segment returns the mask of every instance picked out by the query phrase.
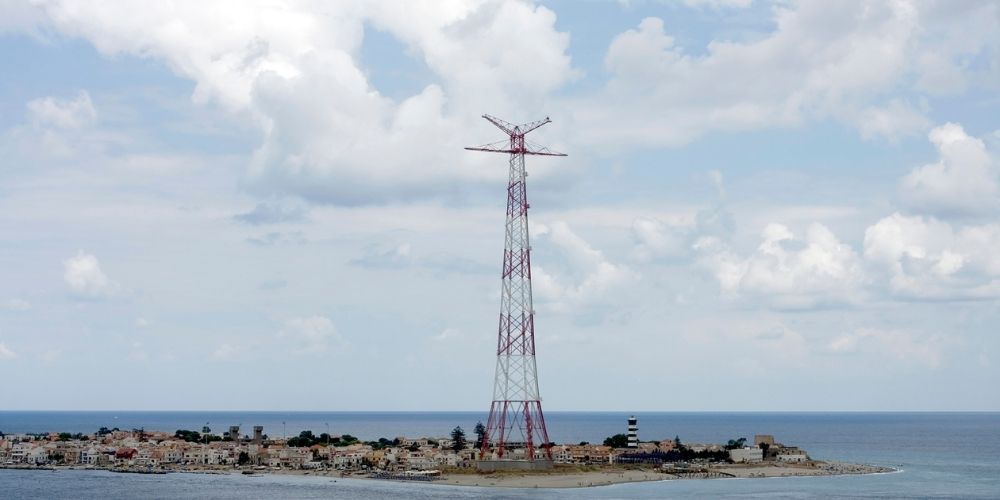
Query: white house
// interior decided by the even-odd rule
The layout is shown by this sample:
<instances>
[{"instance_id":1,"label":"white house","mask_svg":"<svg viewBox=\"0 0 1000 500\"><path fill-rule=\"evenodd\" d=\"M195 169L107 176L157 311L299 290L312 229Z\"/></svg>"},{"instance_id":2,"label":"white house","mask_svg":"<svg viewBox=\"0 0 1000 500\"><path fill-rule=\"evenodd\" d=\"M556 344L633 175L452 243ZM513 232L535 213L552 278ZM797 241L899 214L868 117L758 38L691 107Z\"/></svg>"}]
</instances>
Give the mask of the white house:
<instances>
[{"instance_id":1,"label":"white house","mask_svg":"<svg viewBox=\"0 0 1000 500\"><path fill-rule=\"evenodd\" d=\"M746 447L742 448L738 448L729 450L730 459L735 463L742 463L759 462L763 460L763 450L758 447Z\"/></svg>"}]
</instances>

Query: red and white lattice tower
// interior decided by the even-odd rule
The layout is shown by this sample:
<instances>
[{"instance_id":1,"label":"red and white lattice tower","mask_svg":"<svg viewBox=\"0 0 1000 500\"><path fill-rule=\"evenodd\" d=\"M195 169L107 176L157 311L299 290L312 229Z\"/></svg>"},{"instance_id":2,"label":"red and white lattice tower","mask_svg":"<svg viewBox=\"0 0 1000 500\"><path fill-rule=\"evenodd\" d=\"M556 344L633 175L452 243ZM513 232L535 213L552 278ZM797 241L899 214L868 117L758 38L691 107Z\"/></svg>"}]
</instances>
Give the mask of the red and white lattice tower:
<instances>
[{"instance_id":1,"label":"red and white lattice tower","mask_svg":"<svg viewBox=\"0 0 1000 500\"><path fill-rule=\"evenodd\" d=\"M488 115L482 116L509 136L503 141L464 149L509 154L509 178L507 192L506 232L502 272L502 287L498 337L496 370L493 397L484 440L479 455L485 459L492 448L498 458L503 459L508 449L524 447L526 460L535 460L535 447L544 449L546 459L551 460L551 452L541 404L537 376L532 297L529 236L525 162L525 155L567 156L524 141L526 134L550 122L549 118L520 125L515 125Z\"/></svg>"}]
</instances>

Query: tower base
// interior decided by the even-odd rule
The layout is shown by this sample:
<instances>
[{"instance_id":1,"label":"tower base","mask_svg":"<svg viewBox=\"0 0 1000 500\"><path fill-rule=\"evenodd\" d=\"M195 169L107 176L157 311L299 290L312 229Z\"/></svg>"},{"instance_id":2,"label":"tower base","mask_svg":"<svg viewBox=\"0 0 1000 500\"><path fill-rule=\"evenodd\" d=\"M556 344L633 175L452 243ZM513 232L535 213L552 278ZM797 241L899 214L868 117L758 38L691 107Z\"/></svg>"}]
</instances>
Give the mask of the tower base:
<instances>
[{"instance_id":1,"label":"tower base","mask_svg":"<svg viewBox=\"0 0 1000 500\"><path fill-rule=\"evenodd\" d=\"M545 459L539 459L534 461L522 460L480 460L476 462L477 469L483 472L506 471L526 471L549 470L553 468L553 461Z\"/></svg>"}]
</instances>

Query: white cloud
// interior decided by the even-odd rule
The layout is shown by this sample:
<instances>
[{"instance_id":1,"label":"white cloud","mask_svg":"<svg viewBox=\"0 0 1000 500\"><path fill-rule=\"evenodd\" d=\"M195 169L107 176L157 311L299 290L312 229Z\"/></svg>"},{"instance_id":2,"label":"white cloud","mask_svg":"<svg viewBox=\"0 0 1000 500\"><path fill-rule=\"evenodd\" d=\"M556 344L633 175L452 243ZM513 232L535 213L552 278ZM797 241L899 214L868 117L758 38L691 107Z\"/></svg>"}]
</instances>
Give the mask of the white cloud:
<instances>
[{"instance_id":1,"label":"white cloud","mask_svg":"<svg viewBox=\"0 0 1000 500\"><path fill-rule=\"evenodd\" d=\"M69 100L60 99L53 97L47 97L33 100L27 103L28 119L35 127L52 127L64 129L77 129L91 124L97 120L97 112L87 91L81 89L75 99Z\"/></svg>"},{"instance_id":2,"label":"white cloud","mask_svg":"<svg viewBox=\"0 0 1000 500\"><path fill-rule=\"evenodd\" d=\"M213 359L225 361L230 361L236 358L243 350L228 343L222 343L216 350L212 352L211 357Z\"/></svg>"},{"instance_id":3,"label":"white cloud","mask_svg":"<svg viewBox=\"0 0 1000 500\"><path fill-rule=\"evenodd\" d=\"M16 357L16 353L7 347L4 343L0 342L0 360L5 359L12 359Z\"/></svg>"},{"instance_id":4,"label":"white cloud","mask_svg":"<svg viewBox=\"0 0 1000 500\"><path fill-rule=\"evenodd\" d=\"M266 203L258 203L251 211L235 215L233 218L238 221L251 225L277 224L302 221L306 219L307 210L303 206L296 204Z\"/></svg>"},{"instance_id":5,"label":"white cloud","mask_svg":"<svg viewBox=\"0 0 1000 500\"><path fill-rule=\"evenodd\" d=\"M95 4L70 0L45 2L44 6L54 28L63 34L86 38L105 54L130 54L162 60L177 74L196 82L193 98L198 102L217 102L239 117L251 116L261 129L264 140L255 153L249 174L255 191L299 194L305 198L349 204L442 194L457 180L501 179L502 173L468 167L486 159L454 153L466 145L489 141L489 126L470 127L486 109L500 109L513 120L535 117L548 95L575 76L566 53L570 36L555 30L555 14L545 7L520 1L403 3L397 2L292 2L280 5L236 3L207 6L197 3L140 5L127 2ZM398 101L386 97L370 82L358 56L366 28L383 30L401 41L435 76L421 91ZM509 27L518 26L514 37Z\"/></svg>"},{"instance_id":6,"label":"white cloud","mask_svg":"<svg viewBox=\"0 0 1000 500\"><path fill-rule=\"evenodd\" d=\"M102 271L98 260L94 255L79 251L77 255L64 261L64 280L78 294L89 297L101 297L113 292L116 286Z\"/></svg>"},{"instance_id":7,"label":"white cloud","mask_svg":"<svg viewBox=\"0 0 1000 500\"><path fill-rule=\"evenodd\" d=\"M364 254L350 261L351 264L360 267L377 269L406 267L412 264L413 260L411 255L412 251L412 246L408 243L403 243L387 248L376 246L370 246L365 250Z\"/></svg>"},{"instance_id":8,"label":"white cloud","mask_svg":"<svg viewBox=\"0 0 1000 500\"><path fill-rule=\"evenodd\" d=\"M729 8L747 8L751 6L754 0L683 0L684 4L690 7L698 8L709 7L714 9Z\"/></svg>"},{"instance_id":9,"label":"white cloud","mask_svg":"<svg viewBox=\"0 0 1000 500\"><path fill-rule=\"evenodd\" d=\"M982 140L967 135L961 125L948 123L931 130L928 138L936 146L940 157L938 162L914 169L901 180L900 195L906 205L923 213L942 214L995 214L1000 207L1000 172Z\"/></svg>"},{"instance_id":10,"label":"white cloud","mask_svg":"<svg viewBox=\"0 0 1000 500\"><path fill-rule=\"evenodd\" d=\"M903 298L947 300L985 298L1000 296L1000 255L995 251L1000 245L1000 224L972 225L954 227L949 223L929 217L907 216L896 213L880 220L865 231L864 256L874 267L874 272L882 273L887 277L890 293Z\"/></svg>"},{"instance_id":11,"label":"white cloud","mask_svg":"<svg viewBox=\"0 0 1000 500\"><path fill-rule=\"evenodd\" d=\"M278 334L279 338L289 341L293 346L296 352L309 354L325 352L333 344L340 344L342 340L331 320L323 316L316 315L309 317L291 319L286 322L283 328Z\"/></svg>"},{"instance_id":12,"label":"white cloud","mask_svg":"<svg viewBox=\"0 0 1000 500\"><path fill-rule=\"evenodd\" d=\"M718 238L706 237L699 240L695 246L703 253L702 262L715 276L725 294L754 297L778 308L808 308L836 303L854 303L865 279L861 262L854 250L839 241L829 229L818 223L810 224L803 239L799 239L784 225L771 223L762 232L762 242L754 252L745 257L733 253Z\"/></svg>"},{"instance_id":13,"label":"white cloud","mask_svg":"<svg viewBox=\"0 0 1000 500\"><path fill-rule=\"evenodd\" d=\"M39 357L44 363L49 365L53 364L57 361L62 357L62 349L50 349L43 352Z\"/></svg>"},{"instance_id":14,"label":"white cloud","mask_svg":"<svg viewBox=\"0 0 1000 500\"><path fill-rule=\"evenodd\" d=\"M430 338L436 342L450 341L462 336L461 331L453 328L447 328L439 334Z\"/></svg>"},{"instance_id":15,"label":"white cloud","mask_svg":"<svg viewBox=\"0 0 1000 500\"><path fill-rule=\"evenodd\" d=\"M834 8L823 2L782 2L772 8L775 30L741 41L711 40L700 55L679 45L660 18L645 18L633 29L621 33L610 43L604 62L611 79L603 90L574 102L574 119L586 142L618 145L675 146L689 142L710 131L795 126L810 120L832 119L856 126L864 137L884 136L890 139L922 132L928 125L924 105L913 105L904 96L921 87L956 87L950 67L998 52L997 32L1000 22L995 5L977 4L843 1ZM992 77L982 75L979 80L990 81ZM934 64L926 56L934 53Z\"/></svg>"},{"instance_id":16,"label":"white cloud","mask_svg":"<svg viewBox=\"0 0 1000 500\"><path fill-rule=\"evenodd\" d=\"M914 135L926 129L931 124L923 111L900 99L894 99L884 105L870 106L860 110L858 114L857 125L863 137L867 138L880 137L891 139L896 139L901 136Z\"/></svg>"},{"instance_id":17,"label":"white cloud","mask_svg":"<svg viewBox=\"0 0 1000 500\"><path fill-rule=\"evenodd\" d=\"M7 301L4 305L5 309L16 311L25 311L31 309L31 304L27 300L16 298L12 298Z\"/></svg>"},{"instance_id":18,"label":"white cloud","mask_svg":"<svg viewBox=\"0 0 1000 500\"><path fill-rule=\"evenodd\" d=\"M885 330L865 328L849 334L842 335L830 341L827 347L828 352L836 354L849 354L860 353L892 358L925 366L934 369L941 367L943 354L948 342L944 337L937 335L919 337L911 333L898 330Z\"/></svg>"},{"instance_id":19,"label":"white cloud","mask_svg":"<svg viewBox=\"0 0 1000 500\"><path fill-rule=\"evenodd\" d=\"M566 222L558 221L548 225L536 224L533 229L536 244L551 243L567 261L566 272L557 276L533 261L532 280L533 288L542 304L559 313L576 313L588 321L598 320L613 309L613 303L621 298L627 287L640 279L630 268L610 262L600 251L593 248L589 243L572 231Z\"/></svg>"},{"instance_id":20,"label":"white cloud","mask_svg":"<svg viewBox=\"0 0 1000 500\"><path fill-rule=\"evenodd\" d=\"M676 220L672 221L664 221L658 218L642 217L634 221L631 228L632 235L636 245L632 255L639 261L646 262L659 258L669 259L690 255L691 237L694 227L693 221Z\"/></svg>"}]
</instances>

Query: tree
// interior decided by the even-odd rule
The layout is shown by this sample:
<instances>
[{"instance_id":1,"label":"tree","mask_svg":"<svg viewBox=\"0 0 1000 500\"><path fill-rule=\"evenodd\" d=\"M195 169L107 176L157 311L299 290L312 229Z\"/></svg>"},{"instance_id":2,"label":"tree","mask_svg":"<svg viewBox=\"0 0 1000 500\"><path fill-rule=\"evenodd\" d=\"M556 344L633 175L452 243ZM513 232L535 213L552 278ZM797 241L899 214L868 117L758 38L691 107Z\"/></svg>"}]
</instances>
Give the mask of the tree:
<instances>
[{"instance_id":1,"label":"tree","mask_svg":"<svg viewBox=\"0 0 1000 500\"><path fill-rule=\"evenodd\" d=\"M196 431L184 430L177 430L175 433L175 437L182 440L186 442L198 442L202 440L202 437L200 433Z\"/></svg>"},{"instance_id":2,"label":"tree","mask_svg":"<svg viewBox=\"0 0 1000 500\"><path fill-rule=\"evenodd\" d=\"M290 438L287 441L288 446L293 447L308 447L317 444L318 440L311 430L305 430L300 432L299 436Z\"/></svg>"},{"instance_id":3,"label":"tree","mask_svg":"<svg viewBox=\"0 0 1000 500\"><path fill-rule=\"evenodd\" d=\"M245 465L250 462L250 458L247 452L243 451L242 450L239 454L238 459L238 465L243 466L241 465Z\"/></svg>"},{"instance_id":4,"label":"tree","mask_svg":"<svg viewBox=\"0 0 1000 500\"><path fill-rule=\"evenodd\" d=\"M726 450L730 450L743 448L747 440L745 437L742 437L734 440L730 439L725 447Z\"/></svg>"},{"instance_id":5,"label":"tree","mask_svg":"<svg viewBox=\"0 0 1000 500\"><path fill-rule=\"evenodd\" d=\"M678 435L675 435L674 444L676 449L681 450L685 447L684 446L681 441Z\"/></svg>"},{"instance_id":6,"label":"tree","mask_svg":"<svg viewBox=\"0 0 1000 500\"><path fill-rule=\"evenodd\" d=\"M616 434L616 435L606 438L603 443L604 446L608 446L614 448L626 448L628 445L628 439L627 435L623 434Z\"/></svg>"},{"instance_id":7,"label":"tree","mask_svg":"<svg viewBox=\"0 0 1000 500\"><path fill-rule=\"evenodd\" d=\"M476 444L476 449L481 449L484 445L486 438L486 429L480 420L476 425L474 431L477 437Z\"/></svg>"},{"instance_id":8,"label":"tree","mask_svg":"<svg viewBox=\"0 0 1000 500\"><path fill-rule=\"evenodd\" d=\"M591 444L587 441L582 441L578 444L581 446L585 446Z\"/></svg>"},{"instance_id":9,"label":"tree","mask_svg":"<svg viewBox=\"0 0 1000 500\"><path fill-rule=\"evenodd\" d=\"M466 447L466 440L464 430L460 426L456 426L451 432L452 446L452 451L458 452Z\"/></svg>"}]
</instances>

